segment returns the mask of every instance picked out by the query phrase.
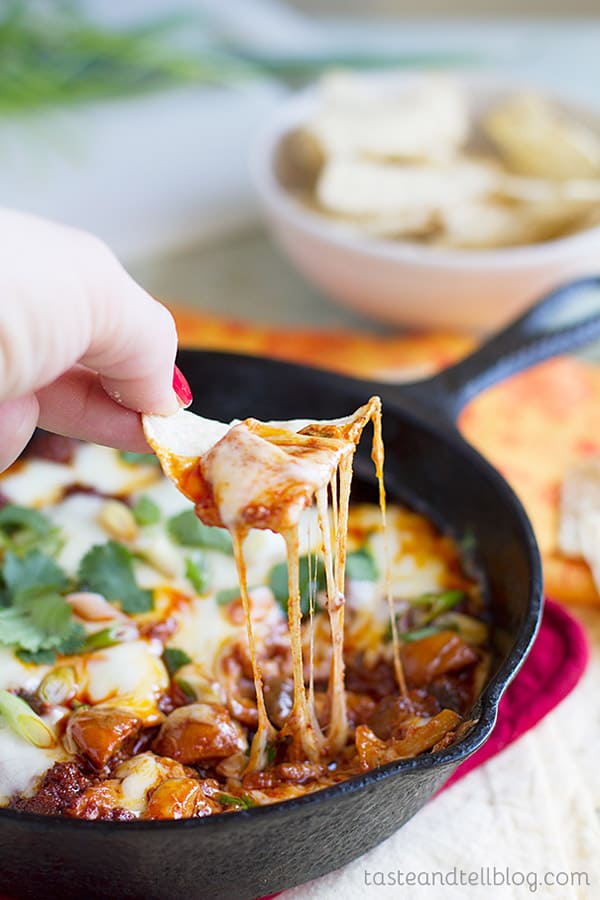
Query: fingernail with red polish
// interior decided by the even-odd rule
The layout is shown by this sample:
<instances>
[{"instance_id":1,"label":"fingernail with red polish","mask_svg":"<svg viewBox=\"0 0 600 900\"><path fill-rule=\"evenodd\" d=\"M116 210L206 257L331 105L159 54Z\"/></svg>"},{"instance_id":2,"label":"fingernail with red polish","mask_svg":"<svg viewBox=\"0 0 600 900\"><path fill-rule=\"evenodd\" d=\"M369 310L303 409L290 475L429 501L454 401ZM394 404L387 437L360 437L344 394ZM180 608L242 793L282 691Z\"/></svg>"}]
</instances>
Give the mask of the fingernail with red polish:
<instances>
[{"instance_id":1,"label":"fingernail with red polish","mask_svg":"<svg viewBox=\"0 0 600 900\"><path fill-rule=\"evenodd\" d=\"M173 389L180 403L184 408L191 404L193 397L190 387L185 377L176 365L175 365L173 376Z\"/></svg>"}]
</instances>

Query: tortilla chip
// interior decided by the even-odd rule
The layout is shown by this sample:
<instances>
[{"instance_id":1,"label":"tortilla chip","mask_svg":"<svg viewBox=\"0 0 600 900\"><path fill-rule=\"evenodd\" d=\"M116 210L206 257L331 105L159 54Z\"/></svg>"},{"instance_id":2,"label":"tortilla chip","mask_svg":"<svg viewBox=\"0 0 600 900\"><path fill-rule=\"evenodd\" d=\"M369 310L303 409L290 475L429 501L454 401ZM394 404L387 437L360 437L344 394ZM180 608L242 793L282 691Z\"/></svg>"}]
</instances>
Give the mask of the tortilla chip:
<instances>
[{"instance_id":1,"label":"tortilla chip","mask_svg":"<svg viewBox=\"0 0 600 900\"><path fill-rule=\"evenodd\" d=\"M565 473L574 462L600 453L600 368L573 358L559 358L540 365L493 388L472 402L462 415L459 423L465 436L502 471L521 498L532 521L542 551L546 588L550 597L569 603L600 602L588 565L582 560L567 558L558 549L558 532L560 493ZM423 377L465 355L473 345L472 337L440 333L382 336L305 329L299 330L246 325L180 309L174 310L183 345L265 355L338 371L351 375L394 382Z\"/></svg>"}]
</instances>

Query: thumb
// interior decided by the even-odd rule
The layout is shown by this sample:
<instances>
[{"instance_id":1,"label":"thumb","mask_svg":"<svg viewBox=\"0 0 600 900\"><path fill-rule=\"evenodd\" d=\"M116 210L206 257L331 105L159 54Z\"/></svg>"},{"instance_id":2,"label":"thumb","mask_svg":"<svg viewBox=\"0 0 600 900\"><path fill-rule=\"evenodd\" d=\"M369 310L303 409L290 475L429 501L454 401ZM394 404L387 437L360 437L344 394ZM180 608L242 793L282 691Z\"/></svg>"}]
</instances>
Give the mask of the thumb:
<instances>
[{"instance_id":1,"label":"thumb","mask_svg":"<svg viewBox=\"0 0 600 900\"><path fill-rule=\"evenodd\" d=\"M4 470L16 459L28 442L32 435L37 423L39 411L39 406L35 395L32 394L0 403L0 433L2 437L0 444L0 471Z\"/></svg>"}]
</instances>

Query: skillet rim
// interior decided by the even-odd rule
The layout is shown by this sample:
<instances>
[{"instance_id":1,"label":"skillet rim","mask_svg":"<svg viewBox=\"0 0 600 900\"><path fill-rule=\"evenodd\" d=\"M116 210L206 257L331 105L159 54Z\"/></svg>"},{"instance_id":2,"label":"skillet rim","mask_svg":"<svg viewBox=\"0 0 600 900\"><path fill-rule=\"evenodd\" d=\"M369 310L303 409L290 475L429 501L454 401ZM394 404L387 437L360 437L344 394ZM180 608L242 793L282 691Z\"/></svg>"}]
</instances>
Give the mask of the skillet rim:
<instances>
[{"instance_id":1,"label":"skillet rim","mask_svg":"<svg viewBox=\"0 0 600 900\"><path fill-rule=\"evenodd\" d=\"M233 814L237 822L269 815L274 819L312 803L324 802L355 792L402 773L457 766L481 747L490 736L497 719L498 706L504 692L519 671L530 651L540 626L544 602L541 556L531 523L521 501L501 473L463 437L451 420L431 409L415 409L411 401L412 389L420 383L401 385L383 384L265 356L189 348L181 348L185 354L220 357L269 364L310 374L312 378L330 379L348 391L352 388L381 393L386 407L400 415L414 419L416 426L438 436L442 430L444 439L456 452L463 453L484 478L488 478L511 510L522 531L523 546L530 568L528 599L521 626L517 632L511 649L476 702L474 710L479 710L478 720L471 730L460 742L434 754L423 753L411 758L397 760L302 796L248 809L206 817L168 820L137 820L129 821L89 820L57 815L47 815L0 807L0 819L17 822L24 825L70 829L87 828L101 833L119 830L131 832L202 828L222 829ZM390 397L390 387L398 393ZM406 397L401 395L406 387Z\"/></svg>"}]
</instances>

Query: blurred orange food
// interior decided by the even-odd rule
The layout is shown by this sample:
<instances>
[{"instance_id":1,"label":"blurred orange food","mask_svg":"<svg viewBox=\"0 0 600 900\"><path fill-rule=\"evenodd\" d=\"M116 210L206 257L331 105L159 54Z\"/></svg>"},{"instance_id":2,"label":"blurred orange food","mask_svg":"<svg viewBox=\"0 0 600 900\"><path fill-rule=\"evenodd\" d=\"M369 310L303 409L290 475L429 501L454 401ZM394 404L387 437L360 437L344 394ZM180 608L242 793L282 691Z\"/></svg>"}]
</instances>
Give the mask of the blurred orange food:
<instances>
[{"instance_id":1,"label":"blurred orange food","mask_svg":"<svg viewBox=\"0 0 600 900\"><path fill-rule=\"evenodd\" d=\"M460 426L465 436L504 474L522 500L534 526L543 556L547 595L566 602L600 602L589 568L583 561L564 558L556 549L560 488L565 471L576 459L600 452L600 368L572 358L559 358L540 365L493 388L472 402L461 416ZM433 333L383 337L338 331L284 329L242 324L176 307L174 312L182 345L271 356L339 371L354 376L392 381L418 378L444 367L465 354L472 345L472 338L455 334Z\"/></svg>"}]
</instances>

